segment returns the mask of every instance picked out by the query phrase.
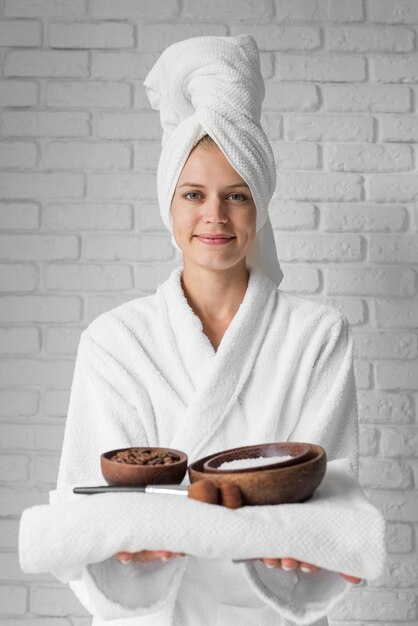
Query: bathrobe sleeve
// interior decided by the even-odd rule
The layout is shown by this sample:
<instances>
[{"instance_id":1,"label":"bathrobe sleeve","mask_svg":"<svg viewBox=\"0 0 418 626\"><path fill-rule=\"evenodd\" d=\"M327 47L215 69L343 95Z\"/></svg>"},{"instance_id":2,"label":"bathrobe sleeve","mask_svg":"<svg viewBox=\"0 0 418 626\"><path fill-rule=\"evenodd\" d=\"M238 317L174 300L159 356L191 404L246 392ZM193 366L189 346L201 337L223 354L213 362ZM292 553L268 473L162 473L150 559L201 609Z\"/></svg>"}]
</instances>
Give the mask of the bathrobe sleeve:
<instances>
[{"instance_id":1,"label":"bathrobe sleeve","mask_svg":"<svg viewBox=\"0 0 418 626\"><path fill-rule=\"evenodd\" d=\"M337 312L338 317L333 319L324 335L324 339L320 344L308 382L299 418L288 440L312 442L325 447L328 462L340 458L349 458L353 475L358 479L359 473L359 443L357 397L353 365L353 339L350 325L345 317ZM259 596L275 608L289 622L303 625L310 624L326 616L331 609L354 586L343 578L336 572L322 569L312 573L305 573L300 570L293 572L286 572L278 568L268 569L262 561L254 561L243 564L249 581ZM291 554L272 555L271 557L292 557Z\"/></svg>"},{"instance_id":2,"label":"bathrobe sleeve","mask_svg":"<svg viewBox=\"0 0 418 626\"><path fill-rule=\"evenodd\" d=\"M82 333L76 359L58 475L57 488L49 493L50 503L76 498L72 491L74 485L99 484L105 483L100 468L100 455L103 451L131 445L148 445L140 416L143 411L152 409L146 405L145 394L140 411L128 401L130 394L128 375L125 371L123 377L125 387L115 385L123 365L92 339L87 330ZM85 608L93 615L105 620L137 616L157 612L174 602L184 571L186 557L174 557L168 562L157 561L146 563L121 564L115 556L102 562L87 565L79 571L70 571L64 564L60 570L52 573L57 579L68 584ZM100 368L94 365L101 359ZM129 432L126 425L133 425Z\"/></svg>"}]
</instances>

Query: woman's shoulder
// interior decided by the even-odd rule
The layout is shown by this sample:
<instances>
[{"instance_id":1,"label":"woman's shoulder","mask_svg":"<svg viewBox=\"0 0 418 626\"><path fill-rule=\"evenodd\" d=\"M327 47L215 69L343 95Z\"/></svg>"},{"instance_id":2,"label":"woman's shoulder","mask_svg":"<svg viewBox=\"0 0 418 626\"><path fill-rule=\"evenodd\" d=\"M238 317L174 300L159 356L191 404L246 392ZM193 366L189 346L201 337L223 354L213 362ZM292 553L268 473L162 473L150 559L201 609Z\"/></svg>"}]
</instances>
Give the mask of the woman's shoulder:
<instances>
[{"instance_id":1,"label":"woman's shoulder","mask_svg":"<svg viewBox=\"0 0 418 626\"><path fill-rule=\"evenodd\" d=\"M332 326L336 324L349 324L348 320L344 314L337 308L327 303L307 297L295 294L278 289L279 295L278 301L279 303L279 309L285 307L289 316L295 323L310 326L315 325L328 326Z\"/></svg>"}]
</instances>

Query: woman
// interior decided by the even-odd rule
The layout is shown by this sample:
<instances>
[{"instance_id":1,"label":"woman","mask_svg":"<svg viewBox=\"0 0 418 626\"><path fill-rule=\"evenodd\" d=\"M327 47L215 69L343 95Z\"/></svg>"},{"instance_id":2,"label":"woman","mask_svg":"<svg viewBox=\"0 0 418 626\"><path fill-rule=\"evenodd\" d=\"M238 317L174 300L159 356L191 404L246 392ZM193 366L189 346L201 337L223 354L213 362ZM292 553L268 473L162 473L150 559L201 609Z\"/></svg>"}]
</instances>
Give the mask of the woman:
<instances>
[{"instance_id":1,"label":"woman","mask_svg":"<svg viewBox=\"0 0 418 626\"><path fill-rule=\"evenodd\" d=\"M173 197L171 214L175 239L183 253L183 267L181 285L190 306L202 322L204 332L216 351L225 332L243 300L248 282L246 255L255 237L256 209L249 187L234 169L210 136L205 135L192 151L181 174ZM161 558L166 560L181 553L144 550L134 554L123 552L116 554L122 563L150 561ZM319 570L314 564L302 563L288 557L261 559L269 567L281 567L288 572L299 568L308 572ZM341 573L342 578L357 585L361 579Z\"/></svg>"},{"instance_id":2,"label":"woman","mask_svg":"<svg viewBox=\"0 0 418 626\"><path fill-rule=\"evenodd\" d=\"M172 242L182 253L183 261L151 296L137 298L97 317L82 334L77 354L55 499L75 485L102 483L99 455L104 451L129 446L162 446L185 450L190 461L223 449L268 441L307 441L324 446L329 460L349 457L354 475L358 478L358 433L356 392L353 368L353 342L348 322L337 310L278 290L282 277L267 209L275 187L275 166L271 147L259 121L264 90L257 46L251 35L232 37L199 37L175 43L164 51L144 82L153 108L159 109L164 132L157 179L161 217L172 235ZM287 624L288 620L327 626L326 612L359 578L317 568L315 564L296 561L291 555L263 555L251 562L237 564L221 558L202 559L188 553L145 549L129 554L121 548L113 558L61 576L94 616L93 626L179 626Z\"/></svg>"}]
</instances>

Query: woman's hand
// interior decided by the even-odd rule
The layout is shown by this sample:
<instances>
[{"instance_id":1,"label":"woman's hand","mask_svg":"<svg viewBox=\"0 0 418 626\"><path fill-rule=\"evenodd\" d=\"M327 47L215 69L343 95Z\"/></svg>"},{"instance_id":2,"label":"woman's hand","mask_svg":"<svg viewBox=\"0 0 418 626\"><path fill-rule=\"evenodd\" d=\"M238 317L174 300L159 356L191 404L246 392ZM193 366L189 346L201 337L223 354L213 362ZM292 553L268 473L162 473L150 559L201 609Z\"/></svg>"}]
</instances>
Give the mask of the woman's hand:
<instances>
[{"instance_id":1,"label":"woman's hand","mask_svg":"<svg viewBox=\"0 0 418 626\"><path fill-rule=\"evenodd\" d=\"M298 561L292 558L285 557L280 559L274 558L264 558L258 559L265 563L267 567L280 567L286 571L295 571L300 568L303 572L313 572L321 569L317 566L304 562ZM340 576L349 582L356 585L362 582L361 578L354 577L346 574L340 573Z\"/></svg>"},{"instance_id":2,"label":"woman's hand","mask_svg":"<svg viewBox=\"0 0 418 626\"><path fill-rule=\"evenodd\" d=\"M156 560L161 559L165 561L169 560L173 555L185 556L185 553L181 552L159 551L145 550L133 553L124 551L119 552L115 555L120 561L120 562L125 564L133 562L147 562Z\"/></svg>"}]
</instances>

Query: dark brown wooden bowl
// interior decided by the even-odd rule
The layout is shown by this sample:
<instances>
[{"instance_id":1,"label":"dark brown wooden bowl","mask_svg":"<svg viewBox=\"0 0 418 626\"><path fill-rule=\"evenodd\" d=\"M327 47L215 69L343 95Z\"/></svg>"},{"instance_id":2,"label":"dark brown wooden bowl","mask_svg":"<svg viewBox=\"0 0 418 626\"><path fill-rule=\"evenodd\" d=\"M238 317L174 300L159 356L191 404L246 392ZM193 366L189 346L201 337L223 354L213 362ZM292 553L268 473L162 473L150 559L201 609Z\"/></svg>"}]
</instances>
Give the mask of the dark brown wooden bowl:
<instances>
[{"instance_id":1,"label":"dark brown wooden bowl","mask_svg":"<svg viewBox=\"0 0 418 626\"><path fill-rule=\"evenodd\" d=\"M217 473L234 472L249 472L258 471L261 469L272 469L285 467L302 462L310 458L311 452L310 446L306 443L290 442L282 442L274 444L274 448L270 447L266 452L266 444L253 445L230 449L216 455L204 463L203 468L204 472ZM290 454L293 458L274 462L260 466L255 466L251 468L221 469L219 466L223 463L239 459L260 457L277 456L288 456Z\"/></svg>"},{"instance_id":2,"label":"dark brown wooden bowl","mask_svg":"<svg viewBox=\"0 0 418 626\"><path fill-rule=\"evenodd\" d=\"M242 494L243 505L262 505L303 502L309 499L321 482L326 472L327 460L325 448L315 444L308 444L310 448L310 454L308 459L300 463L286 467L281 467L274 469L268 469L260 468L255 471L236 471L211 473L204 471L204 463L219 453L206 456L188 465L188 471L190 484L202 479L210 479L218 488L223 484L233 483L239 486ZM264 455L273 454L272 450L277 449L277 443L263 444ZM251 447L246 446L248 452Z\"/></svg>"},{"instance_id":3,"label":"dark brown wooden bowl","mask_svg":"<svg viewBox=\"0 0 418 626\"><path fill-rule=\"evenodd\" d=\"M130 447L108 451L102 454L100 458L102 474L104 478L109 485L118 485L135 486L153 484L180 484L185 476L187 470L188 456L183 452L175 449L159 447ZM170 452L179 456L180 460L170 464L162 465L144 465L124 463L109 460L115 453L122 450L132 450L132 449Z\"/></svg>"}]
</instances>

